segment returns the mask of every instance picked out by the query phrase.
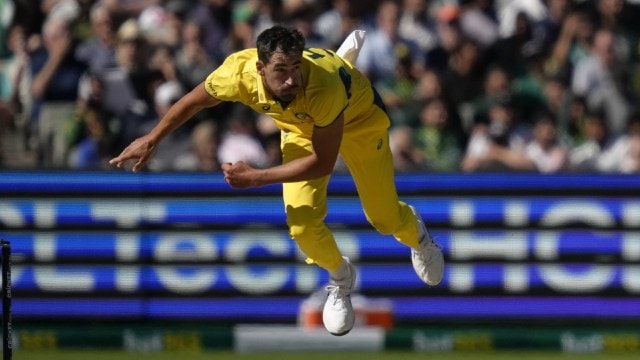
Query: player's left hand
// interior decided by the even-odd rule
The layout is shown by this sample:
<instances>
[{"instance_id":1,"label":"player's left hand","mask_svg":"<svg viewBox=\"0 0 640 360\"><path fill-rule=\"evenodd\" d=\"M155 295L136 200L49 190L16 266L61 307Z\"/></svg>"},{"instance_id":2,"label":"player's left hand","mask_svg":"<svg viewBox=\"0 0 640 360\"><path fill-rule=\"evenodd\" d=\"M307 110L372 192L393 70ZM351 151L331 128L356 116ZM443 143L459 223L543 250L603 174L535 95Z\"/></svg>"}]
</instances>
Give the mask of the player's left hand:
<instances>
[{"instance_id":1,"label":"player's left hand","mask_svg":"<svg viewBox=\"0 0 640 360\"><path fill-rule=\"evenodd\" d=\"M240 189L255 186L255 177L256 169L245 163L241 161L233 164L229 163L225 163L221 165L225 180L232 188L236 188Z\"/></svg>"}]
</instances>

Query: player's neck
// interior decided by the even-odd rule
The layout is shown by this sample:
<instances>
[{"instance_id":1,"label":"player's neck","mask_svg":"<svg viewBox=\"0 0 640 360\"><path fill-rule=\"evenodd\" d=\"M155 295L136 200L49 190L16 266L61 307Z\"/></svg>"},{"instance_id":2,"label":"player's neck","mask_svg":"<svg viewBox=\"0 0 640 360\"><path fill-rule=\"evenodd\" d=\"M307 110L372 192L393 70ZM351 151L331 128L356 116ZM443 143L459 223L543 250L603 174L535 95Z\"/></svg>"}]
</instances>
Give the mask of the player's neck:
<instances>
[{"instance_id":1,"label":"player's neck","mask_svg":"<svg viewBox=\"0 0 640 360\"><path fill-rule=\"evenodd\" d=\"M290 103L291 102L286 102L280 99L276 96L274 96L274 101L275 99L276 103L280 104L283 110L287 108L287 107Z\"/></svg>"}]
</instances>

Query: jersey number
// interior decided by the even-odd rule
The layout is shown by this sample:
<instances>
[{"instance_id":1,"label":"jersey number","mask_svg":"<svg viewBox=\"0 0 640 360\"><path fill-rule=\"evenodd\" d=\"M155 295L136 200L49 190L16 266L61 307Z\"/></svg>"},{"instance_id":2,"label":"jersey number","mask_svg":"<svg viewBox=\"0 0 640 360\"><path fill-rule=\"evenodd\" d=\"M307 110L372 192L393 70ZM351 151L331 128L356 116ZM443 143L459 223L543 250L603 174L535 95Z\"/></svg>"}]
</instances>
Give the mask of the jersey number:
<instances>
[{"instance_id":1,"label":"jersey number","mask_svg":"<svg viewBox=\"0 0 640 360\"><path fill-rule=\"evenodd\" d=\"M317 52L308 49L303 50L308 54L311 59L317 59L325 57L326 55L321 54ZM323 51L333 56L331 53L324 50Z\"/></svg>"},{"instance_id":2,"label":"jersey number","mask_svg":"<svg viewBox=\"0 0 640 360\"><path fill-rule=\"evenodd\" d=\"M343 66L339 70L339 74L345 88L347 99L351 99L351 91L350 93L351 85L351 76Z\"/></svg>"}]
</instances>

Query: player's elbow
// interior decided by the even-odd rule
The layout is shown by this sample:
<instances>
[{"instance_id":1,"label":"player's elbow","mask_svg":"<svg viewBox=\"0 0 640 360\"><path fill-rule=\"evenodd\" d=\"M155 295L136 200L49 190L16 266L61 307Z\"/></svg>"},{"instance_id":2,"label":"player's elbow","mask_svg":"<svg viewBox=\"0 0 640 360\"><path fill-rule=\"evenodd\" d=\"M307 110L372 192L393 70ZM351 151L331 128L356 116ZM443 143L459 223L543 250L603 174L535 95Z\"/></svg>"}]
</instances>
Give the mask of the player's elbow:
<instances>
[{"instance_id":1,"label":"player's elbow","mask_svg":"<svg viewBox=\"0 0 640 360\"><path fill-rule=\"evenodd\" d=\"M334 161L322 160L318 160L314 166L316 174L319 177L323 177L331 174L333 171L335 164L335 159Z\"/></svg>"}]
</instances>

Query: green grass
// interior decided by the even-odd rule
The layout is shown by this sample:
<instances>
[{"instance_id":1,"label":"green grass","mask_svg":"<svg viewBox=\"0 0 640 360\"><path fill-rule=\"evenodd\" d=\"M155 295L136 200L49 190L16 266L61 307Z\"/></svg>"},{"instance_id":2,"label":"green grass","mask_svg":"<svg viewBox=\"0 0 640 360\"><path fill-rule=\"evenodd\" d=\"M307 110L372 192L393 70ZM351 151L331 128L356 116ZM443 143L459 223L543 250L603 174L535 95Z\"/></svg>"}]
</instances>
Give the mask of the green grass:
<instances>
[{"instance_id":1,"label":"green grass","mask_svg":"<svg viewBox=\"0 0 640 360\"><path fill-rule=\"evenodd\" d=\"M70 351L66 350L42 351L33 351L21 350L14 352L13 359L18 360L144 360L172 360L176 359L185 360L226 360L231 359L244 360L292 360L296 359L315 360L426 360L535 360L628 360L640 358L640 353L567 354L558 352L506 351L470 352L432 353L398 352L369 353L355 352L337 353L329 352L307 353L254 353L238 354L231 352L204 352L200 353L178 352L146 353L130 353L121 351L87 350Z\"/></svg>"}]
</instances>

